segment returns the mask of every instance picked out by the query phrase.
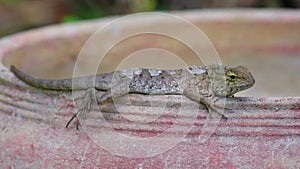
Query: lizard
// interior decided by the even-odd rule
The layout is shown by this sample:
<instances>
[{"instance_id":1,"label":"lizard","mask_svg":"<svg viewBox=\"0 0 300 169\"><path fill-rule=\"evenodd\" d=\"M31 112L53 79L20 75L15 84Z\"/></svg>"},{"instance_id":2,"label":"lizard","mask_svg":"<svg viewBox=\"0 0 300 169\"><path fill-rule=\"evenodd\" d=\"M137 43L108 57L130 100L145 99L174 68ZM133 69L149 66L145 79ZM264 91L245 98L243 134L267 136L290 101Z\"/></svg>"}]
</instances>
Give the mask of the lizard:
<instances>
[{"instance_id":1,"label":"lizard","mask_svg":"<svg viewBox=\"0 0 300 169\"><path fill-rule=\"evenodd\" d=\"M86 91L83 97L83 103L79 109L71 118L66 125L66 129L74 119L81 113L89 112L92 101L95 100L98 104L110 98L121 96L127 93L152 94L159 95L184 95L190 99L203 104L209 113L212 111L219 113L226 119L226 115L219 110L215 104L216 100L232 96L236 93L247 89L251 87L255 84L255 80L253 76L246 67L242 66L233 67L229 67L219 64L213 64L208 66L193 66L171 70L166 70L150 68L136 68L121 70L109 73L98 74L95 76L90 76L75 78L53 80L36 78L21 71L12 65L10 69L17 78L29 85L39 88L50 90L61 90L65 91L78 90L86 90ZM96 90L105 91L104 95L94 97L92 94ZM76 128L78 129L79 122L77 121Z\"/></svg>"}]
</instances>

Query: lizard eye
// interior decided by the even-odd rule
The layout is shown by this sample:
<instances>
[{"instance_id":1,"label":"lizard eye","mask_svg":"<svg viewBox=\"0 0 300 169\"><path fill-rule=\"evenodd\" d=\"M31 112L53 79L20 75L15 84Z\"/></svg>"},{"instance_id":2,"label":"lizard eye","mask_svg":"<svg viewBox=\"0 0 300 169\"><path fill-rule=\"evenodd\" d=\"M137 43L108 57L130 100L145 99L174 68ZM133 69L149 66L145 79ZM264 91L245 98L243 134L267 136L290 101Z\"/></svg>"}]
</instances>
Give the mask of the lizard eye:
<instances>
[{"instance_id":1,"label":"lizard eye","mask_svg":"<svg viewBox=\"0 0 300 169\"><path fill-rule=\"evenodd\" d=\"M231 79L235 79L236 77L236 75L229 75L229 76Z\"/></svg>"},{"instance_id":2,"label":"lizard eye","mask_svg":"<svg viewBox=\"0 0 300 169\"><path fill-rule=\"evenodd\" d=\"M233 71L232 73L231 71L227 73L227 75L230 79L234 79L238 77L237 76Z\"/></svg>"}]
</instances>

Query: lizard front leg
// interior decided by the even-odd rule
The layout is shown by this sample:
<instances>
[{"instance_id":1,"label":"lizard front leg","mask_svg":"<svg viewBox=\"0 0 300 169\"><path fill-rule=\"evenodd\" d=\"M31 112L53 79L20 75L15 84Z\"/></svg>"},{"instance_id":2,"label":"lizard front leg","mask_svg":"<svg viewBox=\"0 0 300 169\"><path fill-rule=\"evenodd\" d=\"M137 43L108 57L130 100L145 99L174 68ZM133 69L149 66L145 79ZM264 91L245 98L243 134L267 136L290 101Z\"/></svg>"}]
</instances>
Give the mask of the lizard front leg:
<instances>
[{"instance_id":1,"label":"lizard front leg","mask_svg":"<svg viewBox=\"0 0 300 169\"><path fill-rule=\"evenodd\" d=\"M200 95L196 88L196 90L193 90L193 88L185 88L183 94L191 99L200 103L203 104L208 111L208 115L203 126L201 130L201 134L198 137L198 139L199 143L203 143L205 142L211 137L218 126L221 119L227 119L226 115L224 115L223 110L225 110L221 107L217 107L215 106L216 98L211 95L206 95L205 93L201 94Z\"/></svg>"},{"instance_id":2,"label":"lizard front leg","mask_svg":"<svg viewBox=\"0 0 300 169\"><path fill-rule=\"evenodd\" d=\"M221 98L217 98L213 96L209 95L203 95L199 94L196 89L194 91L193 88L185 88L183 94L189 98L202 104L203 105L204 105L208 112L210 117L211 117L212 113L216 113L220 115L221 115L222 118L227 119L227 117L223 112L222 110L224 109L228 109L225 106L221 105L217 105L216 102Z\"/></svg>"}]
</instances>

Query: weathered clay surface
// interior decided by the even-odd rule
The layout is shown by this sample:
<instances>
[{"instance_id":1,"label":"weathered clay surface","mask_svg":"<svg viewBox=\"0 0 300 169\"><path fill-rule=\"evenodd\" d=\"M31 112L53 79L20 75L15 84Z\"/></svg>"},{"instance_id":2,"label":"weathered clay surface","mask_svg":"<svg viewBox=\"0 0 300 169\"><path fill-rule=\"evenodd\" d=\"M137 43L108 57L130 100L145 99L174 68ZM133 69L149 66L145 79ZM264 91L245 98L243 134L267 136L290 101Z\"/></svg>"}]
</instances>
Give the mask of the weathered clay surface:
<instances>
[{"instance_id":1,"label":"weathered clay surface","mask_svg":"<svg viewBox=\"0 0 300 169\"><path fill-rule=\"evenodd\" d=\"M67 122L80 105L80 98L84 91L75 92L73 96L71 92L47 91L38 89L28 86L17 79L1 61L0 69L0 168L108 168L113 166L119 168L243 168L300 168L300 97L239 97L227 99L227 107L231 108L227 112L228 120L221 119L215 127L209 127L204 131L202 127L213 123L206 120L208 114L202 106L182 96L149 96L134 94L130 95L131 104L127 104L123 107L125 111L120 114L111 113L112 106L111 102L99 105L104 117L94 106L91 112L87 114L85 119L79 119L83 127L78 131L73 123L69 129L64 128ZM106 20L75 25L68 25L42 29L6 38L0 41L0 57L7 64L15 64L24 67L28 72L41 69L40 76L57 66L70 62L85 40L95 29L96 25L104 24ZM170 144L179 137L179 143L162 152L158 149L148 150L152 148L166 148L163 140L169 140ZM28 65L32 58L39 58L38 54L42 55L41 64L30 69L24 65ZM291 15L287 12L283 17L287 22L298 23L300 15ZM274 18L271 14L261 15L260 21L274 22ZM204 142L199 141L199 135L206 133L214 133ZM158 142L153 142L151 146L148 140L162 135L166 137ZM299 44L295 42L290 49L293 54L299 52ZM60 59L50 63L46 53L50 56L56 53ZM129 142L125 139L129 137L134 138L142 138L141 142ZM197 13L184 14L186 18L196 16ZM124 135L123 139L117 140L119 134ZM105 148L120 145L112 150ZM164 110L159 109L162 105L166 105ZM78 39L77 43L72 43L73 39ZM218 40L217 44L221 46L222 42ZM265 49L270 49L270 42ZM48 76L57 77L56 73ZM145 151L138 151L135 146ZM207 19L212 23L213 17ZM230 49L227 43L224 48ZM32 57L31 53L39 53ZM57 47L62 50L53 50ZM62 49L57 44L63 45ZM260 96L258 91L255 96ZM228 14L224 18L232 16ZM66 73L62 77L70 75ZM192 126L191 130L186 126ZM102 138L107 142L101 142ZM64 58L59 56L69 56ZM183 108L181 113L179 108Z\"/></svg>"},{"instance_id":2,"label":"weathered clay surface","mask_svg":"<svg viewBox=\"0 0 300 169\"><path fill-rule=\"evenodd\" d=\"M298 155L300 148L299 144L300 126L299 120L300 116L300 98L228 98L228 107L232 108L228 120L221 120L218 127L206 143L200 143L197 139L200 134L207 115L201 105L199 110L185 108L186 116L178 116L178 108L181 103L193 109L194 102L180 96L144 96L135 94L131 96L132 103L139 108L144 116L154 116L155 112L143 112L143 106L147 107L141 99L160 101L168 100L166 112L163 116L150 123L143 123L113 118L107 126L98 123L94 123L94 119L101 118L95 110L88 115L84 124L89 126L82 126L87 130L94 128L90 131L76 130L73 125L69 130L64 127L72 114L76 110L72 101L71 93L44 91L28 87L21 83L8 72L1 72L6 75L13 84L1 83L0 108L1 106L1 163L4 168L9 167L33 168L37 167L46 168L62 168L66 165L72 168L80 166L89 168L90 166L107 167L114 165L137 167L141 166L146 167L154 166L159 167L179 167L183 166L198 167L210 166L235 168L247 165L251 168L252 161L261 166L280 168L290 166L299 166ZM173 126L176 119L178 129L168 136L176 137L185 131L184 125L195 125L180 143L169 150L154 157L138 159L132 159L118 156L101 148L86 133L98 135L95 131L104 132L112 128L123 134L135 137L153 137ZM130 119L140 119L141 112L126 112L131 115ZM199 115L194 119L187 114L192 111L199 111ZM109 107L110 103L102 105L104 110ZM145 143L145 147L150 146ZM129 146L124 143L124 147Z\"/></svg>"}]
</instances>

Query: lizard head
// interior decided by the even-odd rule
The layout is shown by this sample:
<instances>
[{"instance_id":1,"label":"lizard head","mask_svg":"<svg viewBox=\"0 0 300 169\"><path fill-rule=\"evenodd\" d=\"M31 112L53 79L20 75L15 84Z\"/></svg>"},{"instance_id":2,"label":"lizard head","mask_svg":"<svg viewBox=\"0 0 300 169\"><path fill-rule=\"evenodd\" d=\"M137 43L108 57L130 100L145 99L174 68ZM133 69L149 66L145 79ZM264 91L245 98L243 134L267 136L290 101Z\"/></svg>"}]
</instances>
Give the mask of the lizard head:
<instances>
[{"instance_id":1,"label":"lizard head","mask_svg":"<svg viewBox=\"0 0 300 169\"><path fill-rule=\"evenodd\" d=\"M214 66L210 66L210 70L212 70L210 74L213 75L211 79L212 81L212 87L213 93L217 96L231 96L238 92L245 90L253 86L255 82L255 80L251 73L250 73L246 67L242 66L240 66L232 68L228 68L224 66L218 65L212 65Z\"/></svg>"}]
</instances>

